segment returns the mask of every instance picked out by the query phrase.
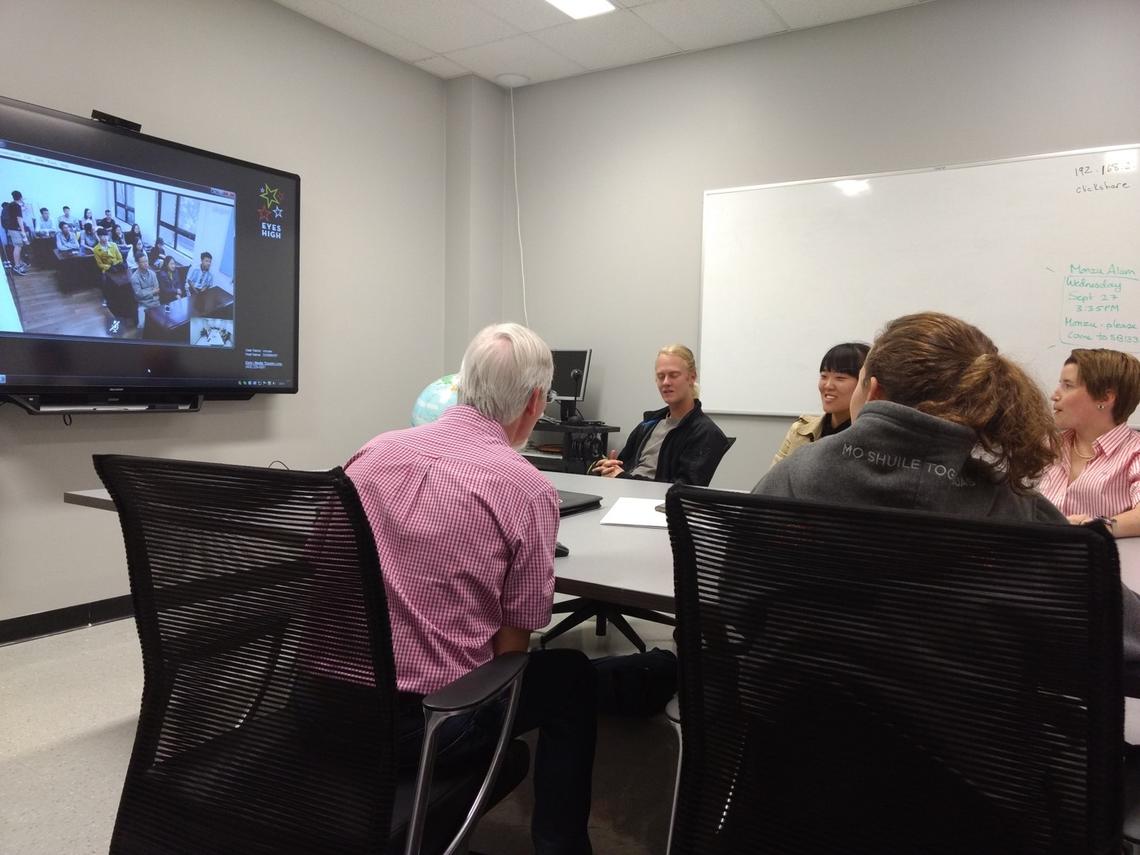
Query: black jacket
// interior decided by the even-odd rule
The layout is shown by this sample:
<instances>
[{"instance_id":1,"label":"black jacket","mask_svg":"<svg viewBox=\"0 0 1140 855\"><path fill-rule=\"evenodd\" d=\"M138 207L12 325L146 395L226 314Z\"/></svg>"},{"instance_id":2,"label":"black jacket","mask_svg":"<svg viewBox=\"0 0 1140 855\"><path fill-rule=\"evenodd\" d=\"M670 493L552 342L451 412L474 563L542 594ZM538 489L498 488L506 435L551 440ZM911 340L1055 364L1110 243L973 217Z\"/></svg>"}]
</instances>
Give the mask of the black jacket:
<instances>
[{"instance_id":1,"label":"black jacket","mask_svg":"<svg viewBox=\"0 0 1140 855\"><path fill-rule=\"evenodd\" d=\"M700 401L696 399L694 408L666 435L659 453L655 481L681 483L701 486L708 486L728 446L728 439L711 418L703 413ZM623 465L622 478L647 479L629 474L636 467L643 448L657 423L668 415L668 406L658 410L645 412L643 421L631 433L619 457Z\"/></svg>"}]
</instances>

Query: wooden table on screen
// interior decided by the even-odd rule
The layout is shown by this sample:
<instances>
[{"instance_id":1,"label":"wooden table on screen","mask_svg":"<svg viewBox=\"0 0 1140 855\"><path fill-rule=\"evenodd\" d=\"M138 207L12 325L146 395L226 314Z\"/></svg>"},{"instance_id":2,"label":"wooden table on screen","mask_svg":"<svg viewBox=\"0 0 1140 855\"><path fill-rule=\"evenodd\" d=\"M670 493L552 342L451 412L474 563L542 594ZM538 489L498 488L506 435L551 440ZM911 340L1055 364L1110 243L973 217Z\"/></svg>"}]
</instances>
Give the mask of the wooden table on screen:
<instances>
[{"instance_id":1,"label":"wooden table on screen","mask_svg":"<svg viewBox=\"0 0 1140 855\"><path fill-rule=\"evenodd\" d=\"M60 288L65 291L73 291L98 285L99 279L99 271L92 254L81 251L64 253L56 249L52 249Z\"/></svg>"},{"instance_id":2,"label":"wooden table on screen","mask_svg":"<svg viewBox=\"0 0 1140 855\"><path fill-rule=\"evenodd\" d=\"M185 343L190 343L190 297L181 297L162 306L147 308L145 315L144 337L149 340Z\"/></svg>"}]
</instances>

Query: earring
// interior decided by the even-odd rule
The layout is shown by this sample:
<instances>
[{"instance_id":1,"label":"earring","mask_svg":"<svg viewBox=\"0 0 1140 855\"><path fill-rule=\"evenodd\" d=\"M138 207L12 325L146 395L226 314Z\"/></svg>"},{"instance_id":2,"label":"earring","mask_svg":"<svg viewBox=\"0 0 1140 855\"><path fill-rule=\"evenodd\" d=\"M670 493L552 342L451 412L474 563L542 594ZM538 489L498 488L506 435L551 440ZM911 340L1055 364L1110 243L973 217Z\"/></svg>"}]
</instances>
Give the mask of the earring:
<instances>
[{"instance_id":1,"label":"earring","mask_svg":"<svg viewBox=\"0 0 1140 855\"><path fill-rule=\"evenodd\" d=\"M1104 405L1102 404L1098 404L1098 410L1102 410L1104 409Z\"/></svg>"}]
</instances>

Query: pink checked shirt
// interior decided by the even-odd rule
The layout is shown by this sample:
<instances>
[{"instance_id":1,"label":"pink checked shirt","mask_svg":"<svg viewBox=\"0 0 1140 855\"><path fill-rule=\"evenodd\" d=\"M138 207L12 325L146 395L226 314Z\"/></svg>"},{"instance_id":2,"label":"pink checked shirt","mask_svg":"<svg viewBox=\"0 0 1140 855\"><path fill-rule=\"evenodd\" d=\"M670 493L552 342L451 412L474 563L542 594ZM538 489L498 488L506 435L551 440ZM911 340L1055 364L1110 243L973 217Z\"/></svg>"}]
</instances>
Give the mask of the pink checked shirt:
<instances>
[{"instance_id":1,"label":"pink checked shirt","mask_svg":"<svg viewBox=\"0 0 1140 855\"><path fill-rule=\"evenodd\" d=\"M1122 424L1102 435L1093 443L1094 457L1087 462L1080 475L1070 485L1069 474L1073 444L1073 432L1064 432L1061 458L1046 470L1038 487L1039 491L1066 515L1115 516L1140 504L1140 436L1126 424Z\"/></svg>"},{"instance_id":2,"label":"pink checked shirt","mask_svg":"<svg viewBox=\"0 0 1140 855\"><path fill-rule=\"evenodd\" d=\"M393 638L398 690L428 694L492 659L491 639L502 626L538 630L550 619L554 581L553 551L559 520L557 493L551 483L509 446L503 427L468 406L454 406L432 424L378 435L351 458L346 469L358 492L375 536L386 589Z\"/></svg>"}]
</instances>

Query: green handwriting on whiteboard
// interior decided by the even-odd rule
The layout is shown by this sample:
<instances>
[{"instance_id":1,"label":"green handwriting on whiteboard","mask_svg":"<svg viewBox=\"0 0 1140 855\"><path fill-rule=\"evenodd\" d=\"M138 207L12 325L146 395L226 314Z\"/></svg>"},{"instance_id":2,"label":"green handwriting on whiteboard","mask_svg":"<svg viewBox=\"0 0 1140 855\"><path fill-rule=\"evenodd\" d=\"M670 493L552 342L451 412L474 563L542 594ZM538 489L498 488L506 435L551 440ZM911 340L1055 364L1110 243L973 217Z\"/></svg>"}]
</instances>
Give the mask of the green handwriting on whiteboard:
<instances>
[{"instance_id":1,"label":"green handwriting on whiteboard","mask_svg":"<svg viewBox=\"0 0 1140 855\"><path fill-rule=\"evenodd\" d=\"M1136 278L1136 270L1133 268L1111 264L1104 267L1095 267L1076 264L1069 264L1069 271L1070 275L1089 275L1132 278Z\"/></svg>"},{"instance_id":2,"label":"green handwriting on whiteboard","mask_svg":"<svg viewBox=\"0 0 1140 855\"><path fill-rule=\"evenodd\" d=\"M1140 292L1132 283L1139 283L1135 266L1112 262L1093 264L1070 263L1067 272L1063 277L1062 341L1075 344L1094 344L1105 347L1126 346L1133 350L1140 342Z\"/></svg>"}]
</instances>

